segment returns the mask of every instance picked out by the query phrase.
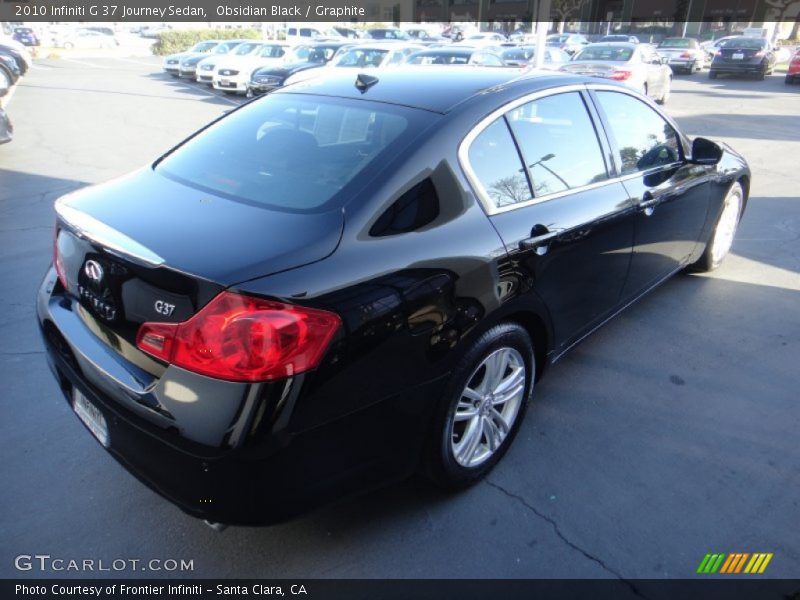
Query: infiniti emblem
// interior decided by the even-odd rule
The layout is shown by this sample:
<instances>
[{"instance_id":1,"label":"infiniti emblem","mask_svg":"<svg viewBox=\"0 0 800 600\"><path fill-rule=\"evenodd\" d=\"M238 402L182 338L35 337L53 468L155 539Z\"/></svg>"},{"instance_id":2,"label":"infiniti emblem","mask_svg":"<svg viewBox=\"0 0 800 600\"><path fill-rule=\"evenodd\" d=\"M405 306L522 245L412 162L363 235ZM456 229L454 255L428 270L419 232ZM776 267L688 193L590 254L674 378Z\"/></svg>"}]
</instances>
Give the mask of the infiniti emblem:
<instances>
[{"instance_id":1,"label":"infiniti emblem","mask_svg":"<svg viewBox=\"0 0 800 600\"><path fill-rule=\"evenodd\" d=\"M88 278L92 281L96 283L100 283L104 275L104 271L101 265L96 261L92 260L88 260L84 266L84 272Z\"/></svg>"}]
</instances>

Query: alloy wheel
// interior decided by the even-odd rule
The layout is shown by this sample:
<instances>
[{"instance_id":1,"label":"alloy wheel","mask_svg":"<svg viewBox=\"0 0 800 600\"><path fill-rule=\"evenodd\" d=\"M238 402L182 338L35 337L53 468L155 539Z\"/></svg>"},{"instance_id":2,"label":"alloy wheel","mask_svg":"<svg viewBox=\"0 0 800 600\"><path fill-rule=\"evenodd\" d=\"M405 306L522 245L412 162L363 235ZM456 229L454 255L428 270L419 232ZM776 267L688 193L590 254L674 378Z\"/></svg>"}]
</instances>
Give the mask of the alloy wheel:
<instances>
[{"instance_id":1,"label":"alloy wheel","mask_svg":"<svg viewBox=\"0 0 800 600\"><path fill-rule=\"evenodd\" d=\"M462 392L453 417L451 435L451 448L454 459L461 466L471 468L481 465L494 455L509 434L518 415L525 391L527 378L525 363L520 353L515 348L503 347L489 354L473 372Z\"/></svg>"},{"instance_id":2,"label":"alloy wheel","mask_svg":"<svg viewBox=\"0 0 800 600\"><path fill-rule=\"evenodd\" d=\"M731 248L738 225L742 204L742 195L737 185L728 195L725 200L722 212L715 230L711 248L711 258L713 263L718 263L724 258Z\"/></svg>"}]
</instances>

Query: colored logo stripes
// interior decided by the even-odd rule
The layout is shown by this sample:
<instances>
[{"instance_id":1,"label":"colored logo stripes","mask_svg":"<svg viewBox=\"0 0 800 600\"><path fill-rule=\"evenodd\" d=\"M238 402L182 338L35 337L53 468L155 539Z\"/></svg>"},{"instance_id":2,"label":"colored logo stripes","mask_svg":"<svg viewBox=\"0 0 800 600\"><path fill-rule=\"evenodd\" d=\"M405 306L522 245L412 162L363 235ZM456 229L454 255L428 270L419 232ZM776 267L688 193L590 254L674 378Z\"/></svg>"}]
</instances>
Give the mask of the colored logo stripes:
<instances>
[{"instance_id":1,"label":"colored logo stripes","mask_svg":"<svg viewBox=\"0 0 800 600\"><path fill-rule=\"evenodd\" d=\"M762 574L773 557L773 553L731 553L729 554L721 553L715 554L706 554L695 572L701 574L714 574L718 572L721 574L736 574L740 573L751 574Z\"/></svg>"}]
</instances>

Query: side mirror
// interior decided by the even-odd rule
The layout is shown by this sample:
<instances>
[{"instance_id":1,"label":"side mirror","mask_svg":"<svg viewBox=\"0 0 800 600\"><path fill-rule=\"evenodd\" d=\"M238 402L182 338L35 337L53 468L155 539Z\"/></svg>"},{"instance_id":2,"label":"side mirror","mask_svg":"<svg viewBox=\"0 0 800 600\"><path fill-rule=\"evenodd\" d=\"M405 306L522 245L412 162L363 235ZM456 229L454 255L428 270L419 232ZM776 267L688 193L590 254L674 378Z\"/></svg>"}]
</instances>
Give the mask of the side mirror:
<instances>
[{"instance_id":1,"label":"side mirror","mask_svg":"<svg viewBox=\"0 0 800 600\"><path fill-rule=\"evenodd\" d=\"M698 137L693 140L691 151L691 157L689 162L693 164L712 166L718 164L722 157L722 148L716 143L710 140L700 137Z\"/></svg>"}]
</instances>

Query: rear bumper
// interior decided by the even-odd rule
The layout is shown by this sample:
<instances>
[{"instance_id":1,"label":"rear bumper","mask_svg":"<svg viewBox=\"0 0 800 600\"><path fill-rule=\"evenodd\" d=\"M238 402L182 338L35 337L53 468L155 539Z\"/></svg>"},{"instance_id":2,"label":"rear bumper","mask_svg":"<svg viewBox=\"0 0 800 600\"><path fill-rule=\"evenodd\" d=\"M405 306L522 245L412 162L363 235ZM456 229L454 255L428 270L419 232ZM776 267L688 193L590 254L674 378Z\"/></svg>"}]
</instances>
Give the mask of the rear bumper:
<instances>
[{"instance_id":1,"label":"rear bumper","mask_svg":"<svg viewBox=\"0 0 800 600\"><path fill-rule=\"evenodd\" d=\"M715 63L717 62L711 64L710 71L721 73L739 73L743 74L748 73L762 73L767 71L767 64L762 62L756 63Z\"/></svg>"},{"instance_id":2,"label":"rear bumper","mask_svg":"<svg viewBox=\"0 0 800 600\"><path fill-rule=\"evenodd\" d=\"M90 349L92 331L69 331L68 323L58 311L69 311L70 300L52 291L59 287L52 267L42 283L37 300L37 314L49 365L67 402L72 406L74 390L79 390L104 416L108 429L108 452L135 477L188 514L211 521L239 525L266 525L283 521L335 499L408 477L418 466L427 421L436 398L441 393L443 378L378 401L367 408L305 431L292 431L292 410L303 401L304 378L250 386L232 424L221 423L226 431L235 430L243 423L242 436L233 443L227 438L217 445L188 440L177 427L160 422L130 397L136 395L113 383L122 378L114 362ZM113 350L103 349L113 359ZM122 382L133 388L136 382ZM228 398L214 398L222 403Z\"/></svg>"}]
</instances>

